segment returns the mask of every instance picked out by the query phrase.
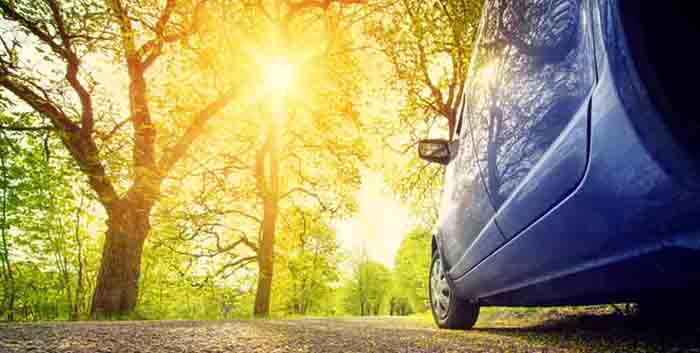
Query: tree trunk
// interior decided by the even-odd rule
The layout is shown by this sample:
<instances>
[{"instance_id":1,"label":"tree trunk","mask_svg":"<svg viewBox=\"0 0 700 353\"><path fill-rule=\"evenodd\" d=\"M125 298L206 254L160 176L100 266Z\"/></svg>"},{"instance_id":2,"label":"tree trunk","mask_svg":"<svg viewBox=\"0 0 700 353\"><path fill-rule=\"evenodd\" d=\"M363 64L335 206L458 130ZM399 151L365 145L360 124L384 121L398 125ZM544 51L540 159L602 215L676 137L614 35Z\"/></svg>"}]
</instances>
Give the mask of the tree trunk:
<instances>
[{"instance_id":1,"label":"tree trunk","mask_svg":"<svg viewBox=\"0 0 700 353\"><path fill-rule=\"evenodd\" d=\"M265 201L262 235L258 252L258 266L259 268L254 313L255 316L269 316L272 283L274 262L273 256L274 250L274 242L277 214L277 202Z\"/></svg>"},{"instance_id":2,"label":"tree trunk","mask_svg":"<svg viewBox=\"0 0 700 353\"><path fill-rule=\"evenodd\" d=\"M136 305L138 293L138 284L143 246L150 227L149 219L150 207L139 207L133 202L120 202L108 210L108 224L100 270L93 299L91 312L92 318L112 317L126 315L132 312Z\"/></svg>"},{"instance_id":3,"label":"tree trunk","mask_svg":"<svg viewBox=\"0 0 700 353\"><path fill-rule=\"evenodd\" d=\"M276 123L271 123L268 128L265 144L258 153L256 160L256 182L258 191L262 195L263 207L262 234L259 244L257 256L259 268L254 312L254 316L262 317L269 316L274 262L274 245L276 225L280 195L279 194L279 161L278 128ZM264 168L267 161L269 168Z\"/></svg>"},{"instance_id":4,"label":"tree trunk","mask_svg":"<svg viewBox=\"0 0 700 353\"><path fill-rule=\"evenodd\" d=\"M15 284L14 282L13 267L10 258L8 242L8 231L9 227L8 216L8 199L9 189L8 170L4 150L1 161L3 183L2 196L2 217L0 225L0 237L2 248L0 251L2 263L2 267L0 273L3 277L3 292L4 303L0 303L4 307L0 308L7 312L6 320L10 321L14 321Z\"/></svg>"},{"instance_id":5,"label":"tree trunk","mask_svg":"<svg viewBox=\"0 0 700 353\"><path fill-rule=\"evenodd\" d=\"M71 310L70 316L70 320L77 320L80 314L84 296L83 295L83 289L84 285L83 276L83 269L84 265L83 254L83 246L80 234L80 218L84 202L84 197L81 196L78 208L76 210L75 231L74 235L77 248L77 274L76 272L77 281L75 293L75 302Z\"/></svg>"}]
</instances>

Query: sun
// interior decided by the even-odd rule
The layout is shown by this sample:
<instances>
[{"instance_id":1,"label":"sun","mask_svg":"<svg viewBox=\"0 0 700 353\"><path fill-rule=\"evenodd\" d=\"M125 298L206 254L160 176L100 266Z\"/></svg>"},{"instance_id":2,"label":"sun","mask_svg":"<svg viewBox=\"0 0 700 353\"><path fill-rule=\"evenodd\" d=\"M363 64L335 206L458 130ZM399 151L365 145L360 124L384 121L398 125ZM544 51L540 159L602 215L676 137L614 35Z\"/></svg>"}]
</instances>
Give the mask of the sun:
<instances>
[{"instance_id":1,"label":"sun","mask_svg":"<svg viewBox=\"0 0 700 353\"><path fill-rule=\"evenodd\" d=\"M296 80L297 72L296 66L288 58L281 56L277 56L270 59L262 66L263 74L263 85L266 91L279 95L286 96L294 86Z\"/></svg>"}]
</instances>

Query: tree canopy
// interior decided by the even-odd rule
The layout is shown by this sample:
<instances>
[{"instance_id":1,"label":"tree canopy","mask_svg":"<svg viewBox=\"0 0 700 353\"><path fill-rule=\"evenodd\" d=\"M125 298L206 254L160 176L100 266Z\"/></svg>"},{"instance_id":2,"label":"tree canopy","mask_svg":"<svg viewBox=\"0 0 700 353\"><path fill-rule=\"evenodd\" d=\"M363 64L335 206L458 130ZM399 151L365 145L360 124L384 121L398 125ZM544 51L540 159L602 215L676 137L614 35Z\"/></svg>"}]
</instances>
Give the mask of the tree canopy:
<instances>
[{"instance_id":1,"label":"tree canopy","mask_svg":"<svg viewBox=\"0 0 700 353\"><path fill-rule=\"evenodd\" d=\"M413 230L400 245L393 267L359 255L339 235L337 221L351 219L357 210L357 191L363 187L363 171L378 172L424 224L432 222L442 169L419 162L413 149L416 140L434 134L453 135L480 9L479 1L347 0L0 0L0 317L12 320L79 319L109 317L178 318L229 318L250 315L404 314L425 310L425 283L430 237L426 229Z\"/></svg>"}]
</instances>

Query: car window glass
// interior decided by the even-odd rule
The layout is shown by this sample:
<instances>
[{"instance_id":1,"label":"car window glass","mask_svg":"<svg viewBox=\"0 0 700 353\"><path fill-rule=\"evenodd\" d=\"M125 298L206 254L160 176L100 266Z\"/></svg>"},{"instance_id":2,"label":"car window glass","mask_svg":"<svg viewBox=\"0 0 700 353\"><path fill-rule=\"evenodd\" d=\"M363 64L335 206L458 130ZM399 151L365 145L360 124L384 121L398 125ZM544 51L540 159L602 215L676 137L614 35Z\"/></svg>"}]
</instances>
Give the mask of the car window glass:
<instances>
[{"instance_id":1,"label":"car window glass","mask_svg":"<svg viewBox=\"0 0 700 353\"><path fill-rule=\"evenodd\" d=\"M468 87L467 108L471 129L464 129L463 136L470 130L482 176L494 205L499 207L529 172L562 131L583 103L593 83L593 65L590 58L591 46L580 0L526 0L512 1L498 0L487 2L476 56L472 62Z\"/></svg>"}]
</instances>

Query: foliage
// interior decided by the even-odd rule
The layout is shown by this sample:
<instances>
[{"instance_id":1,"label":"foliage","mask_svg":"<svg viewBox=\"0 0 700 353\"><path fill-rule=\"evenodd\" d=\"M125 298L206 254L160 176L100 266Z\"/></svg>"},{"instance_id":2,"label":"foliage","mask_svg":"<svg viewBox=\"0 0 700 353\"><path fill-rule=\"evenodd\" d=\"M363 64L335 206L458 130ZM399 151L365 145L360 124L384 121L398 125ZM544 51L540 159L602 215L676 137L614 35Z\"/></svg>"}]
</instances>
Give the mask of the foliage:
<instances>
[{"instance_id":1,"label":"foliage","mask_svg":"<svg viewBox=\"0 0 700 353\"><path fill-rule=\"evenodd\" d=\"M164 197L155 212L160 220L178 219L178 223L163 243L180 253L189 253L219 269L213 271L214 276L225 277L253 263L257 264L259 275L255 312L260 315L268 315L277 229L284 216L301 208L312 209L327 218L348 216L356 208L352 192L360 185L359 167L369 154L362 138L362 124L354 106L363 78L356 53L349 49L354 41L337 29L343 26L352 26L355 15L341 6L322 9L312 4L299 13L288 8L285 16L278 18L265 15L270 3L262 2L252 8L244 10L236 21L223 19L212 22L223 35L215 37L205 49L208 66L246 79L242 84L243 90L252 94L240 97L235 108L227 110L224 119L212 122L202 136L202 143L194 144L192 155L183 159L178 177L164 183L162 190ZM182 86L179 80L165 81L166 88L179 101L186 105L190 97L199 95L200 85ZM304 89L296 91L280 85L263 70L271 70L278 74L289 74L294 85ZM175 72L182 67L180 61L167 65L167 70ZM292 66L294 72L276 72L282 66ZM239 51L232 48L232 43L242 43ZM293 38L307 38L301 42Z\"/></svg>"},{"instance_id":2,"label":"foliage","mask_svg":"<svg viewBox=\"0 0 700 353\"><path fill-rule=\"evenodd\" d=\"M356 0L305 1L131 0L0 1L0 154L2 161L0 180L0 318L12 320L77 319L100 316L151 318L225 319L266 313L270 301L274 315L401 314L424 310L423 240L417 231L406 237L393 271L364 257L351 266L331 225L336 220L351 217L357 209L355 193L362 184L361 169L378 166L399 171L387 177L414 210L433 210L420 196L434 196L441 170L394 151L383 155L383 147L404 149L429 132L436 116L442 130L453 120L469 54L476 8L471 2ZM388 76L376 75L388 65ZM401 105L390 106L387 97ZM419 170L411 176L402 171Z\"/></svg>"},{"instance_id":3,"label":"foliage","mask_svg":"<svg viewBox=\"0 0 700 353\"><path fill-rule=\"evenodd\" d=\"M437 215L437 201L442 180L442 167L419 160L415 151L418 139L443 137L450 139L454 137L462 105L461 97L465 89L469 71L469 61L477 33L482 4L482 0L446 1L385 0L386 10L369 18L365 25L367 34L381 52L389 66L387 75L388 85L381 92L390 99L399 102L397 118L392 115L389 122L383 125L384 142L393 153L392 157L395 167L389 170L402 172L388 174L387 178L396 192L429 223L434 222Z\"/></svg>"},{"instance_id":4,"label":"foliage","mask_svg":"<svg viewBox=\"0 0 700 353\"><path fill-rule=\"evenodd\" d=\"M367 259L362 259L354 268L351 277L346 284L344 289L345 293L343 300L345 311L350 314L364 316L376 316L384 313L388 298L388 293L391 286L391 273L384 265Z\"/></svg>"},{"instance_id":5,"label":"foliage","mask_svg":"<svg viewBox=\"0 0 700 353\"><path fill-rule=\"evenodd\" d=\"M407 298L413 310L417 312L423 312L429 310L428 289L428 278L431 259L431 233L429 229L421 228L416 228L407 234L403 240L396 255L396 260L394 272L397 291L401 296Z\"/></svg>"},{"instance_id":6,"label":"foliage","mask_svg":"<svg viewBox=\"0 0 700 353\"><path fill-rule=\"evenodd\" d=\"M92 237L86 232L86 214L92 203L85 191L74 185L80 174L76 167L59 147L59 141L46 131L22 132L0 132L0 155L2 160L0 182L2 193L2 213L1 217L2 235L0 251L0 276L3 280L3 287L0 314L8 319L32 319L79 318L88 311L90 294L93 284L91 276L95 276L98 250L100 240ZM22 120L30 122L39 120L35 115L23 115ZM0 125L11 119L0 115Z\"/></svg>"},{"instance_id":7,"label":"foliage","mask_svg":"<svg viewBox=\"0 0 700 353\"><path fill-rule=\"evenodd\" d=\"M335 300L335 288L339 283L339 272L338 268L342 258L334 230L320 220L320 215L296 209L294 213L288 213L283 217L280 231L279 244L275 258L276 277L273 287L273 305L281 315L332 315L336 313Z\"/></svg>"}]
</instances>

